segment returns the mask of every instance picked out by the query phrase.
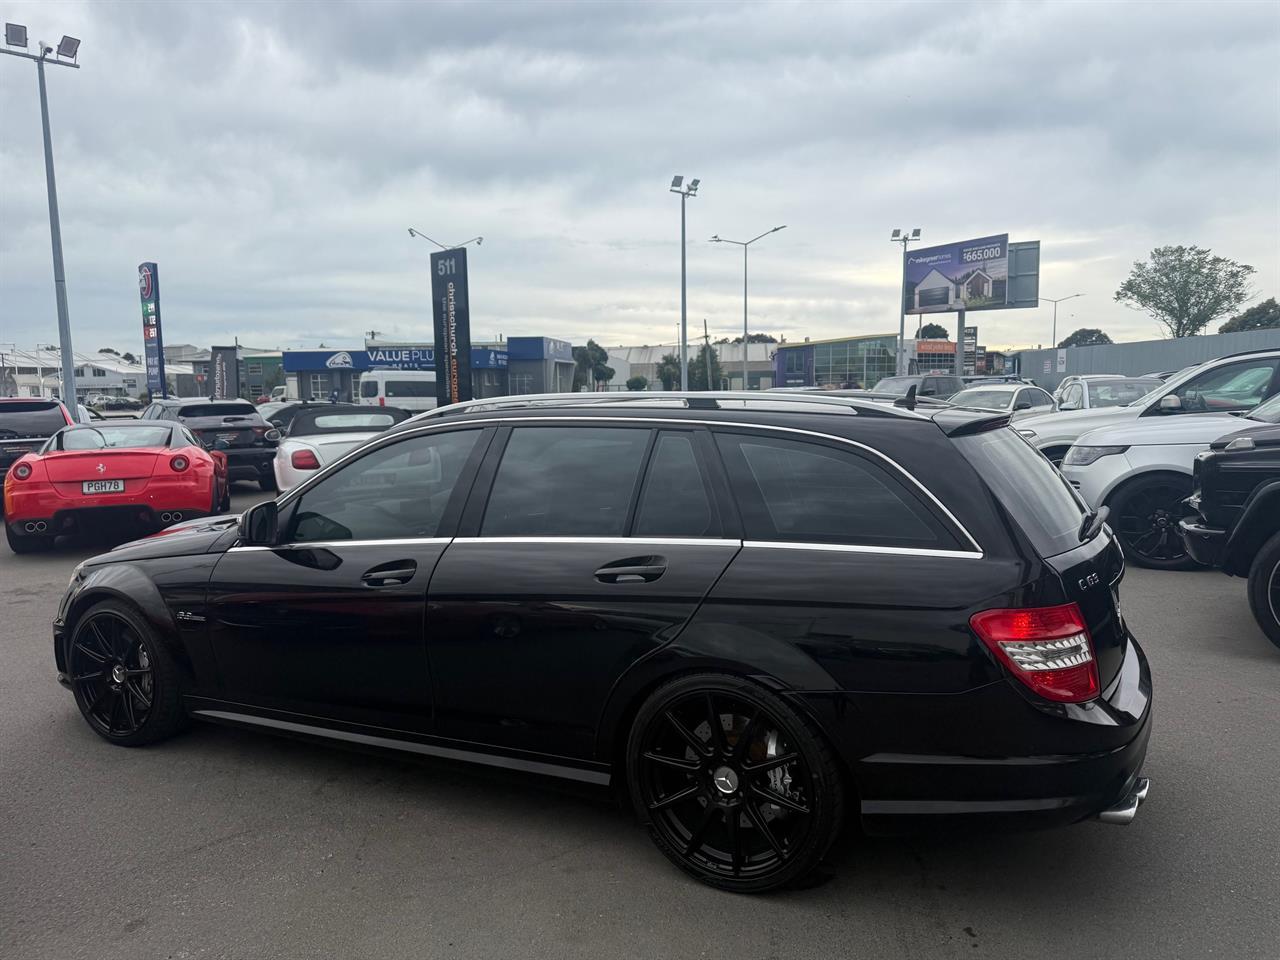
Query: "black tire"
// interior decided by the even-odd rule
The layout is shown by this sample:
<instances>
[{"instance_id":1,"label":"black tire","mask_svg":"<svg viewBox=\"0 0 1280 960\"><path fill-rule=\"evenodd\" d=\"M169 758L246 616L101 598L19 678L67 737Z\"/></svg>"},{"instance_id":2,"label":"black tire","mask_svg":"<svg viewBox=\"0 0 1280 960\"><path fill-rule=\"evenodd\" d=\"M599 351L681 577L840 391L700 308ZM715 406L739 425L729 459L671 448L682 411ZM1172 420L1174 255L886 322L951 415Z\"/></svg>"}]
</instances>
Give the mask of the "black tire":
<instances>
[{"instance_id":1,"label":"black tire","mask_svg":"<svg viewBox=\"0 0 1280 960\"><path fill-rule=\"evenodd\" d=\"M53 548L55 538L51 536L27 535L15 535L6 523L5 528L7 543L14 554L29 554L48 551Z\"/></svg>"},{"instance_id":2,"label":"black tire","mask_svg":"<svg viewBox=\"0 0 1280 960\"><path fill-rule=\"evenodd\" d=\"M1280 533L1276 533L1265 542L1255 557L1250 567L1248 579L1248 597L1251 610L1260 627L1273 644L1280 648Z\"/></svg>"},{"instance_id":3,"label":"black tire","mask_svg":"<svg viewBox=\"0 0 1280 960\"><path fill-rule=\"evenodd\" d=\"M110 599L93 605L80 616L67 643L66 663L77 706L93 731L113 744L131 747L153 743L171 737L187 727L189 719L183 706L185 676L153 628L129 605Z\"/></svg>"},{"instance_id":4,"label":"black tire","mask_svg":"<svg viewBox=\"0 0 1280 960\"><path fill-rule=\"evenodd\" d=\"M278 488L274 473L268 473L260 477L259 482L260 489L264 492L275 492Z\"/></svg>"},{"instance_id":5,"label":"black tire","mask_svg":"<svg viewBox=\"0 0 1280 960\"><path fill-rule=\"evenodd\" d=\"M628 783L634 808L658 848L678 867L703 883L732 892L759 893L797 883L816 868L838 836L844 815L844 780L831 750L810 723L778 696L745 679L716 672L681 677L658 688L642 705L631 728L626 753Z\"/></svg>"},{"instance_id":6,"label":"black tire","mask_svg":"<svg viewBox=\"0 0 1280 960\"><path fill-rule=\"evenodd\" d=\"M1178 521L1190 512L1183 502L1192 492L1191 477L1175 473L1153 473L1143 475L1124 484L1111 496L1109 524L1120 539L1126 558L1137 565L1154 569L1181 570L1196 568L1197 564L1188 554L1178 528Z\"/></svg>"}]
</instances>

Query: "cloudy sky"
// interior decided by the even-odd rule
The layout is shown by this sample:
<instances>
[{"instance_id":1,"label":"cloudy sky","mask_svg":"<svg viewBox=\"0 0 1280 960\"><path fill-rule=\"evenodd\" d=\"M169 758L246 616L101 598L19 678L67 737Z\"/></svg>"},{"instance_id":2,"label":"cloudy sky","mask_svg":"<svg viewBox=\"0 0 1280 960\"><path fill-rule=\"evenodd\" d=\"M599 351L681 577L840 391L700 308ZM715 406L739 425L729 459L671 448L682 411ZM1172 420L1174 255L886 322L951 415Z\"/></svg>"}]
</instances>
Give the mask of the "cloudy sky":
<instances>
[{"instance_id":1,"label":"cloudy sky","mask_svg":"<svg viewBox=\"0 0 1280 960\"><path fill-rule=\"evenodd\" d=\"M1111 300L1132 262L1160 244L1194 243L1255 266L1260 296L1280 293L1280 4L1268 2L924 4L472 3L3 3L3 18L27 24L34 40L80 36L82 70L48 70L71 315L78 349L141 347L136 264L159 261L167 341L272 346L358 345L368 329L399 340L430 340L428 244L408 237L408 225L449 243L484 235L471 260L473 337L538 334L613 344L674 342L679 318L679 200L666 191L673 173L704 181L689 209L689 319L721 336L741 330L740 250L706 242L713 233L743 240L781 223L788 228L752 247L752 328L800 340L896 330L900 252L887 241L891 228L920 226L931 244L1001 233L1042 241L1042 296L1086 295L1059 308L1059 337L1077 326L1101 326L1119 340L1158 336L1154 321ZM0 64L0 346L57 340L34 66L7 56ZM1050 308L978 315L981 341L995 347L1049 342Z\"/></svg>"}]
</instances>

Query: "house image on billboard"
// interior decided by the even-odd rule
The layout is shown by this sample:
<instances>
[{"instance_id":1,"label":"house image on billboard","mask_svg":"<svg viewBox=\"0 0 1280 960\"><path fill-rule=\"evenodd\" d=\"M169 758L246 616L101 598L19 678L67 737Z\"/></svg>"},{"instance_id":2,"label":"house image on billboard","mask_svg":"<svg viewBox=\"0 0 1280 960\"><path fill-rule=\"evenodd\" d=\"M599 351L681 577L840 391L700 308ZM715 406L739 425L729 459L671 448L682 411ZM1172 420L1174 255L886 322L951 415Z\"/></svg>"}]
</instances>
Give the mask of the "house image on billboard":
<instances>
[{"instance_id":1,"label":"house image on billboard","mask_svg":"<svg viewBox=\"0 0 1280 960\"><path fill-rule=\"evenodd\" d=\"M916 310L944 308L954 303L963 304L972 300L990 300L995 292L996 283L991 276L980 268L955 281L933 268L916 286L914 293Z\"/></svg>"}]
</instances>

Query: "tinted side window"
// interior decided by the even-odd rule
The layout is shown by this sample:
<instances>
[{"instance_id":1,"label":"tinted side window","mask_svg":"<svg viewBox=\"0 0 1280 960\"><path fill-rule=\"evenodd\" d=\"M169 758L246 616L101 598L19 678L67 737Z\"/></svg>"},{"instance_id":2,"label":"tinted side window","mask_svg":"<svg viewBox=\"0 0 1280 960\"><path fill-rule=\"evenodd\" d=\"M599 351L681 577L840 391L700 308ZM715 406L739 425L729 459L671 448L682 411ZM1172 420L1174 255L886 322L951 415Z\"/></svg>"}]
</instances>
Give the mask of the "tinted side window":
<instances>
[{"instance_id":1,"label":"tinted side window","mask_svg":"<svg viewBox=\"0 0 1280 960\"><path fill-rule=\"evenodd\" d=\"M512 430L490 493L480 531L482 536L623 536L626 531L628 515L651 435L649 429L581 427L517 427Z\"/></svg>"},{"instance_id":2,"label":"tinted side window","mask_svg":"<svg viewBox=\"0 0 1280 960\"><path fill-rule=\"evenodd\" d=\"M1247 409L1259 403L1268 396L1275 365L1275 359L1260 358L1218 367L1193 378L1172 392L1182 399L1182 409L1189 412Z\"/></svg>"},{"instance_id":3,"label":"tinted side window","mask_svg":"<svg viewBox=\"0 0 1280 960\"><path fill-rule=\"evenodd\" d=\"M480 430L464 430L413 437L379 449L353 461L304 493L292 517L289 542L420 538L435 537L468 458L480 435Z\"/></svg>"},{"instance_id":4,"label":"tinted side window","mask_svg":"<svg viewBox=\"0 0 1280 960\"><path fill-rule=\"evenodd\" d=\"M720 530L705 481L696 456L693 434L668 432L660 434L648 467L633 530L635 536L662 537L719 537Z\"/></svg>"},{"instance_id":5,"label":"tinted side window","mask_svg":"<svg viewBox=\"0 0 1280 960\"><path fill-rule=\"evenodd\" d=\"M955 538L918 495L885 468L858 453L807 442L719 433L716 440L726 463L742 515L747 539L946 549L960 549Z\"/></svg>"}]
</instances>

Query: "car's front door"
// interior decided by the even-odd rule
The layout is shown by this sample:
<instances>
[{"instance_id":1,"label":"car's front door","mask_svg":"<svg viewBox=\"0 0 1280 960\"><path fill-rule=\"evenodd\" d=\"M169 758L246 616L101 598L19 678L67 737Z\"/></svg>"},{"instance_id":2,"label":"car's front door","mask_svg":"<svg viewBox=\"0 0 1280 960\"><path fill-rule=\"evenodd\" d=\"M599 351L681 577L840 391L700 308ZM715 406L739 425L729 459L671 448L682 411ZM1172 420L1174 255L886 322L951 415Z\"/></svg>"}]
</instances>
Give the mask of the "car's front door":
<instances>
[{"instance_id":1,"label":"car's front door","mask_svg":"<svg viewBox=\"0 0 1280 960\"><path fill-rule=\"evenodd\" d=\"M1147 416L1171 413L1240 412L1250 409L1280 390L1280 378L1277 374L1277 361L1274 356L1241 357L1237 362L1218 365L1191 378L1172 390L1168 391L1149 405L1142 415ZM1178 405L1171 409L1161 406L1161 401L1166 396L1178 397Z\"/></svg>"},{"instance_id":2,"label":"car's front door","mask_svg":"<svg viewBox=\"0 0 1280 960\"><path fill-rule=\"evenodd\" d=\"M208 587L206 610L224 699L297 714L423 732L431 730L430 684L423 635L428 580L448 543L489 435L479 428L434 431L411 436L375 448L305 489L282 509L278 546L266 547L232 546L217 564Z\"/></svg>"},{"instance_id":3,"label":"car's front door","mask_svg":"<svg viewBox=\"0 0 1280 960\"><path fill-rule=\"evenodd\" d=\"M613 683L630 665L675 637L740 547L733 519L721 515L725 487L708 435L701 428L652 430L647 424L597 422L577 424L516 425L499 437L479 477L461 529L440 562L430 588L428 646L437 705L438 733L462 740L586 760L594 755L596 728Z\"/></svg>"}]
</instances>

